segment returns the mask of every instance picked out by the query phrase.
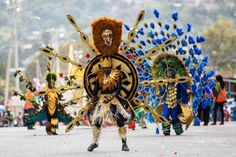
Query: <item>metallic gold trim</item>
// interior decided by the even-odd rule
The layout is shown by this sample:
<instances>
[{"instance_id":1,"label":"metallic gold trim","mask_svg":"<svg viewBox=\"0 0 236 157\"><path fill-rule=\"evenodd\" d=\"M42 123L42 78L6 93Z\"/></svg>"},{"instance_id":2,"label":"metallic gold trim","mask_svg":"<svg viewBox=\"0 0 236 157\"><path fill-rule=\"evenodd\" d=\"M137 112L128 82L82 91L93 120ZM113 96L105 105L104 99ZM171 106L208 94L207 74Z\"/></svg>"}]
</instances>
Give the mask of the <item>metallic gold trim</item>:
<instances>
[{"instance_id":1,"label":"metallic gold trim","mask_svg":"<svg viewBox=\"0 0 236 157\"><path fill-rule=\"evenodd\" d=\"M122 139L126 139L126 135L127 131L126 132L126 127L122 127L118 129L119 135Z\"/></svg>"}]
</instances>

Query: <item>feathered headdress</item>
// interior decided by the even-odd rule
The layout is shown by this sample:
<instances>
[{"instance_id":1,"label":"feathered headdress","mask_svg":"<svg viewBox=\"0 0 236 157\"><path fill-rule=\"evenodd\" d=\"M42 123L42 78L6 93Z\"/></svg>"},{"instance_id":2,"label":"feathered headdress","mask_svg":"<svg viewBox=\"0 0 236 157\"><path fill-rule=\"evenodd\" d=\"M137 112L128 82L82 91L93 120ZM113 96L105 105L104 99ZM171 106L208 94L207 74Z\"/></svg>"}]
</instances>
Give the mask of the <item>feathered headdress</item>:
<instances>
[{"instance_id":1,"label":"feathered headdress","mask_svg":"<svg viewBox=\"0 0 236 157\"><path fill-rule=\"evenodd\" d=\"M176 55L168 53L163 53L159 55L156 57L153 63L153 68L152 73L153 71L153 77L157 79L161 77L163 78L167 78L167 73L170 69L174 71L176 75L181 76L188 76L189 78L189 73L184 64Z\"/></svg>"},{"instance_id":2,"label":"feathered headdress","mask_svg":"<svg viewBox=\"0 0 236 157\"><path fill-rule=\"evenodd\" d=\"M52 80L56 81L57 79L57 77L55 73L48 73L46 76L46 80L47 82L51 82L51 80Z\"/></svg>"}]
</instances>

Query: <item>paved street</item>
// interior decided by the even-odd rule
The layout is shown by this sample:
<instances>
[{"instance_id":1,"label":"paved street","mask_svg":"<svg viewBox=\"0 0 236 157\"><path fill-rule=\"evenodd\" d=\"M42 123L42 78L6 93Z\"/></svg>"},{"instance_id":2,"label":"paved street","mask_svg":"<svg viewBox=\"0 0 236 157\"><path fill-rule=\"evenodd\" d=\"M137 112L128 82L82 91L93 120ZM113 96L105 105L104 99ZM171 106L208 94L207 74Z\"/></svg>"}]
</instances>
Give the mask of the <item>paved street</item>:
<instances>
[{"instance_id":1,"label":"paved street","mask_svg":"<svg viewBox=\"0 0 236 157\"><path fill-rule=\"evenodd\" d=\"M164 137L163 135L155 135L155 125L148 125L148 129L142 129L138 127L135 131L129 130L128 133L128 145L131 151L129 152L121 152L121 141L118 136L118 132L116 128L104 128L102 134L99 146L94 152L87 152L87 148L90 143L92 138L91 129L88 127L82 127L76 128L71 132L67 134L64 131L65 126L60 126L58 136L47 136L44 130L44 127L36 127L37 130L29 131L25 128L0 128L0 157L86 157L93 157L91 156L100 157L114 157L118 156L137 157L209 157L234 157L236 154L236 123L230 122L223 126L213 126L203 127L205 126L197 127L192 126L181 136L175 136L172 131L172 135L168 137Z\"/></svg>"}]
</instances>

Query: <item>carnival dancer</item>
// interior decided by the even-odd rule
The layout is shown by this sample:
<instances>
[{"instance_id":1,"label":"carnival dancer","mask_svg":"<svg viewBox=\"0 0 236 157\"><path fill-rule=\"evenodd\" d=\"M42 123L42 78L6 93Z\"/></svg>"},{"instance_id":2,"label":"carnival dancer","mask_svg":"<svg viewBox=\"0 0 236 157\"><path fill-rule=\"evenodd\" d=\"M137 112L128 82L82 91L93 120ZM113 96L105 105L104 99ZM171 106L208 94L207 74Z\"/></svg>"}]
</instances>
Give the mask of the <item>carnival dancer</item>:
<instances>
[{"instance_id":1,"label":"carnival dancer","mask_svg":"<svg viewBox=\"0 0 236 157\"><path fill-rule=\"evenodd\" d=\"M84 78L84 87L90 99L86 107L80 110L78 116L66 127L66 132L70 131L75 126L76 122L82 119L82 117L88 114L92 117L93 141L87 150L92 151L98 147L99 140L102 125L105 121L109 113L111 113L114 120L118 127L118 132L122 142L122 151L130 151L127 144L126 129L125 124L127 124L135 119L135 113L130 103L130 102L136 93L138 82L138 78L136 70L133 64L129 60L129 59L122 55L122 51L120 50L120 46L122 39L122 21L117 20L105 17L97 19L92 23L92 27L93 41L94 45L90 45L88 37L80 30L72 16L68 15L68 19L80 34L82 39L86 42L96 55L96 57L91 60L85 69ZM142 19L145 11L141 11L137 19L137 21L128 38L129 42L135 37L135 30Z\"/></svg>"},{"instance_id":2,"label":"carnival dancer","mask_svg":"<svg viewBox=\"0 0 236 157\"><path fill-rule=\"evenodd\" d=\"M163 116L168 119L172 121L171 122L175 131L176 135L181 135L183 132L182 124L178 116L182 111L181 112L181 108L180 104L183 105L187 105L188 103L189 98L188 93L188 89L186 83L180 83L177 81L173 82L168 82L166 86L165 87L164 103L164 107ZM167 79L176 79L176 72L172 69L168 69L167 72ZM161 124L163 125L163 134L166 135L170 135L170 125ZM170 118L171 116L171 120Z\"/></svg>"},{"instance_id":3,"label":"carnival dancer","mask_svg":"<svg viewBox=\"0 0 236 157\"><path fill-rule=\"evenodd\" d=\"M100 60L100 69L93 74L96 79L94 83L95 86L92 92L93 96L90 103L98 102L96 103L92 121L93 127L93 143L88 147L88 151L92 151L98 146L98 142L101 130L102 124L106 118L108 112L111 112L116 123L119 128L118 131L122 141L122 151L129 151L127 144L126 130L125 123L128 122L129 116L128 112L125 110L131 107L128 101L121 95L121 91L123 84L125 80L126 73L120 69L115 65L116 60L112 58L119 55L119 46L121 42L122 30L122 22L113 19L105 18L101 18L94 21L92 25L93 29L93 37L95 46L100 53L102 53ZM131 73L131 75L138 75L135 73ZM128 63L131 65L133 63Z\"/></svg>"},{"instance_id":4,"label":"carnival dancer","mask_svg":"<svg viewBox=\"0 0 236 157\"><path fill-rule=\"evenodd\" d=\"M137 32L136 37L132 41L133 45L137 45L133 51L127 52L127 56L132 56L137 67L137 71L141 72L139 79L141 85L146 86L144 87L140 86L139 91L151 96L159 102L154 108L155 111L162 112L165 117L170 119L177 134L181 134L183 132L181 122L186 124L186 130L189 126L193 119L193 114L197 116L197 111L199 104L203 99L203 92L204 90L209 94L214 85L214 81L211 81L211 77L215 74L214 70L206 71L206 67L208 63L208 56L204 56L200 44L206 40L203 36L196 36L191 35L192 25L188 23L183 28L178 24L179 14L175 12L171 14L172 23L161 22L160 14L158 10L154 8L153 13L155 17L155 21L145 22L141 28ZM170 125L166 123L167 124L163 124L163 130L166 135L170 134ZM125 29L128 31L130 30L129 26L125 25Z\"/></svg>"},{"instance_id":5,"label":"carnival dancer","mask_svg":"<svg viewBox=\"0 0 236 157\"><path fill-rule=\"evenodd\" d=\"M98 98L98 102L96 105L95 110L93 116L93 143L88 147L88 151L93 151L94 148L98 147L98 142L101 130L102 123L103 123L107 116L109 111L111 111L119 129L119 134L122 140L122 151L129 151L129 149L126 142L127 141L126 134L125 122L128 120L128 114L125 110L125 108L121 105L121 101L119 100L120 88L121 90L122 73L115 69L112 69L111 62L108 58L103 58L102 70L97 73L96 79L97 79L94 90L93 94L94 96L98 95L98 92L100 92L100 96ZM93 98L92 97L91 103L93 103L97 99Z\"/></svg>"},{"instance_id":6,"label":"carnival dancer","mask_svg":"<svg viewBox=\"0 0 236 157\"><path fill-rule=\"evenodd\" d=\"M19 71L17 71L15 75L16 76L20 76L21 83L22 82L27 82L26 87L26 88L30 90L25 95L20 93L17 91L13 91L15 96L20 96L21 100L25 100L27 104L27 109L36 108L37 112L31 113L25 118L25 125L29 125L29 129L32 129L32 125L36 122L45 120L47 121L46 126L46 131L48 135L57 135L56 130L58 126L59 121L64 123L67 124L72 120L72 118L65 110L66 105L62 105L59 101L60 101L62 97L62 93L68 90L77 89L79 88L77 87L64 87L56 88L55 85L57 78L56 74L49 72L46 77L46 81L48 82L47 86L37 91L35 89L37 88L33 87L33 86L32 82L28 81L24 75ZM43 106L37 103L37 102L34 98L35 96L39 96L42 98L43 102ZM34 91L34 93L31 92Z\"/></svg>"},{"instance_id":7,"label":"carnival dancer","mask_svg":"<svg viewBox=\"0 0 236 157\"><path fill-rule=\"evenodd\" d=\"M52 91L43 96L43 102L45 106L45 111L47 116L46 131L48 135L57 135L56 130L57 128L58 130L58 123L59 121L57 117L57 111L59 106L58 102L59 104L60 95L57 93ZM45 88L45 90L51 89L55 89L55 83L57 79L57 76L53 73L48 73L46 77L46 80L48 84Z\"/></svg>"}]
</instances>

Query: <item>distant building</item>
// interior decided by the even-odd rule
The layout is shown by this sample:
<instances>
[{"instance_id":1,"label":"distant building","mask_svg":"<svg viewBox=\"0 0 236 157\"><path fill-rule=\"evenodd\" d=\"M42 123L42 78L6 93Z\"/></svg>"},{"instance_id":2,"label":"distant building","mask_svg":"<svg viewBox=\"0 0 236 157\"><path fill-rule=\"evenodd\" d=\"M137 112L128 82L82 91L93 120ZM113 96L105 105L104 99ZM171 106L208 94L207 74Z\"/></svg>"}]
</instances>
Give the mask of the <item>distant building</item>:
<instances>
[{"instance_id":1,"label":"distant building","mask_svg":"<svg viewBox=\"0 0 236 157\"><path fill-rule=\"evenodd\" d=\"M14 115L18 115L20 111L22 113L23 113L24 105L25 102L20 100L20 98L18 97L13 96L9 101L8 106L10 109L10 111L14 113Z\"/></svg>"},{"instance_id":2,"label":"distant building","mask_svg":"<svg viewBox=\"0 0 236 157\"><path fill-rule=\"evenodd\" d=\"M236 99L236 78L224 78L224 80L226 84L226 88L227 92L230 92L231 96L232 97Z\"/></svg>"}]
</instances>

